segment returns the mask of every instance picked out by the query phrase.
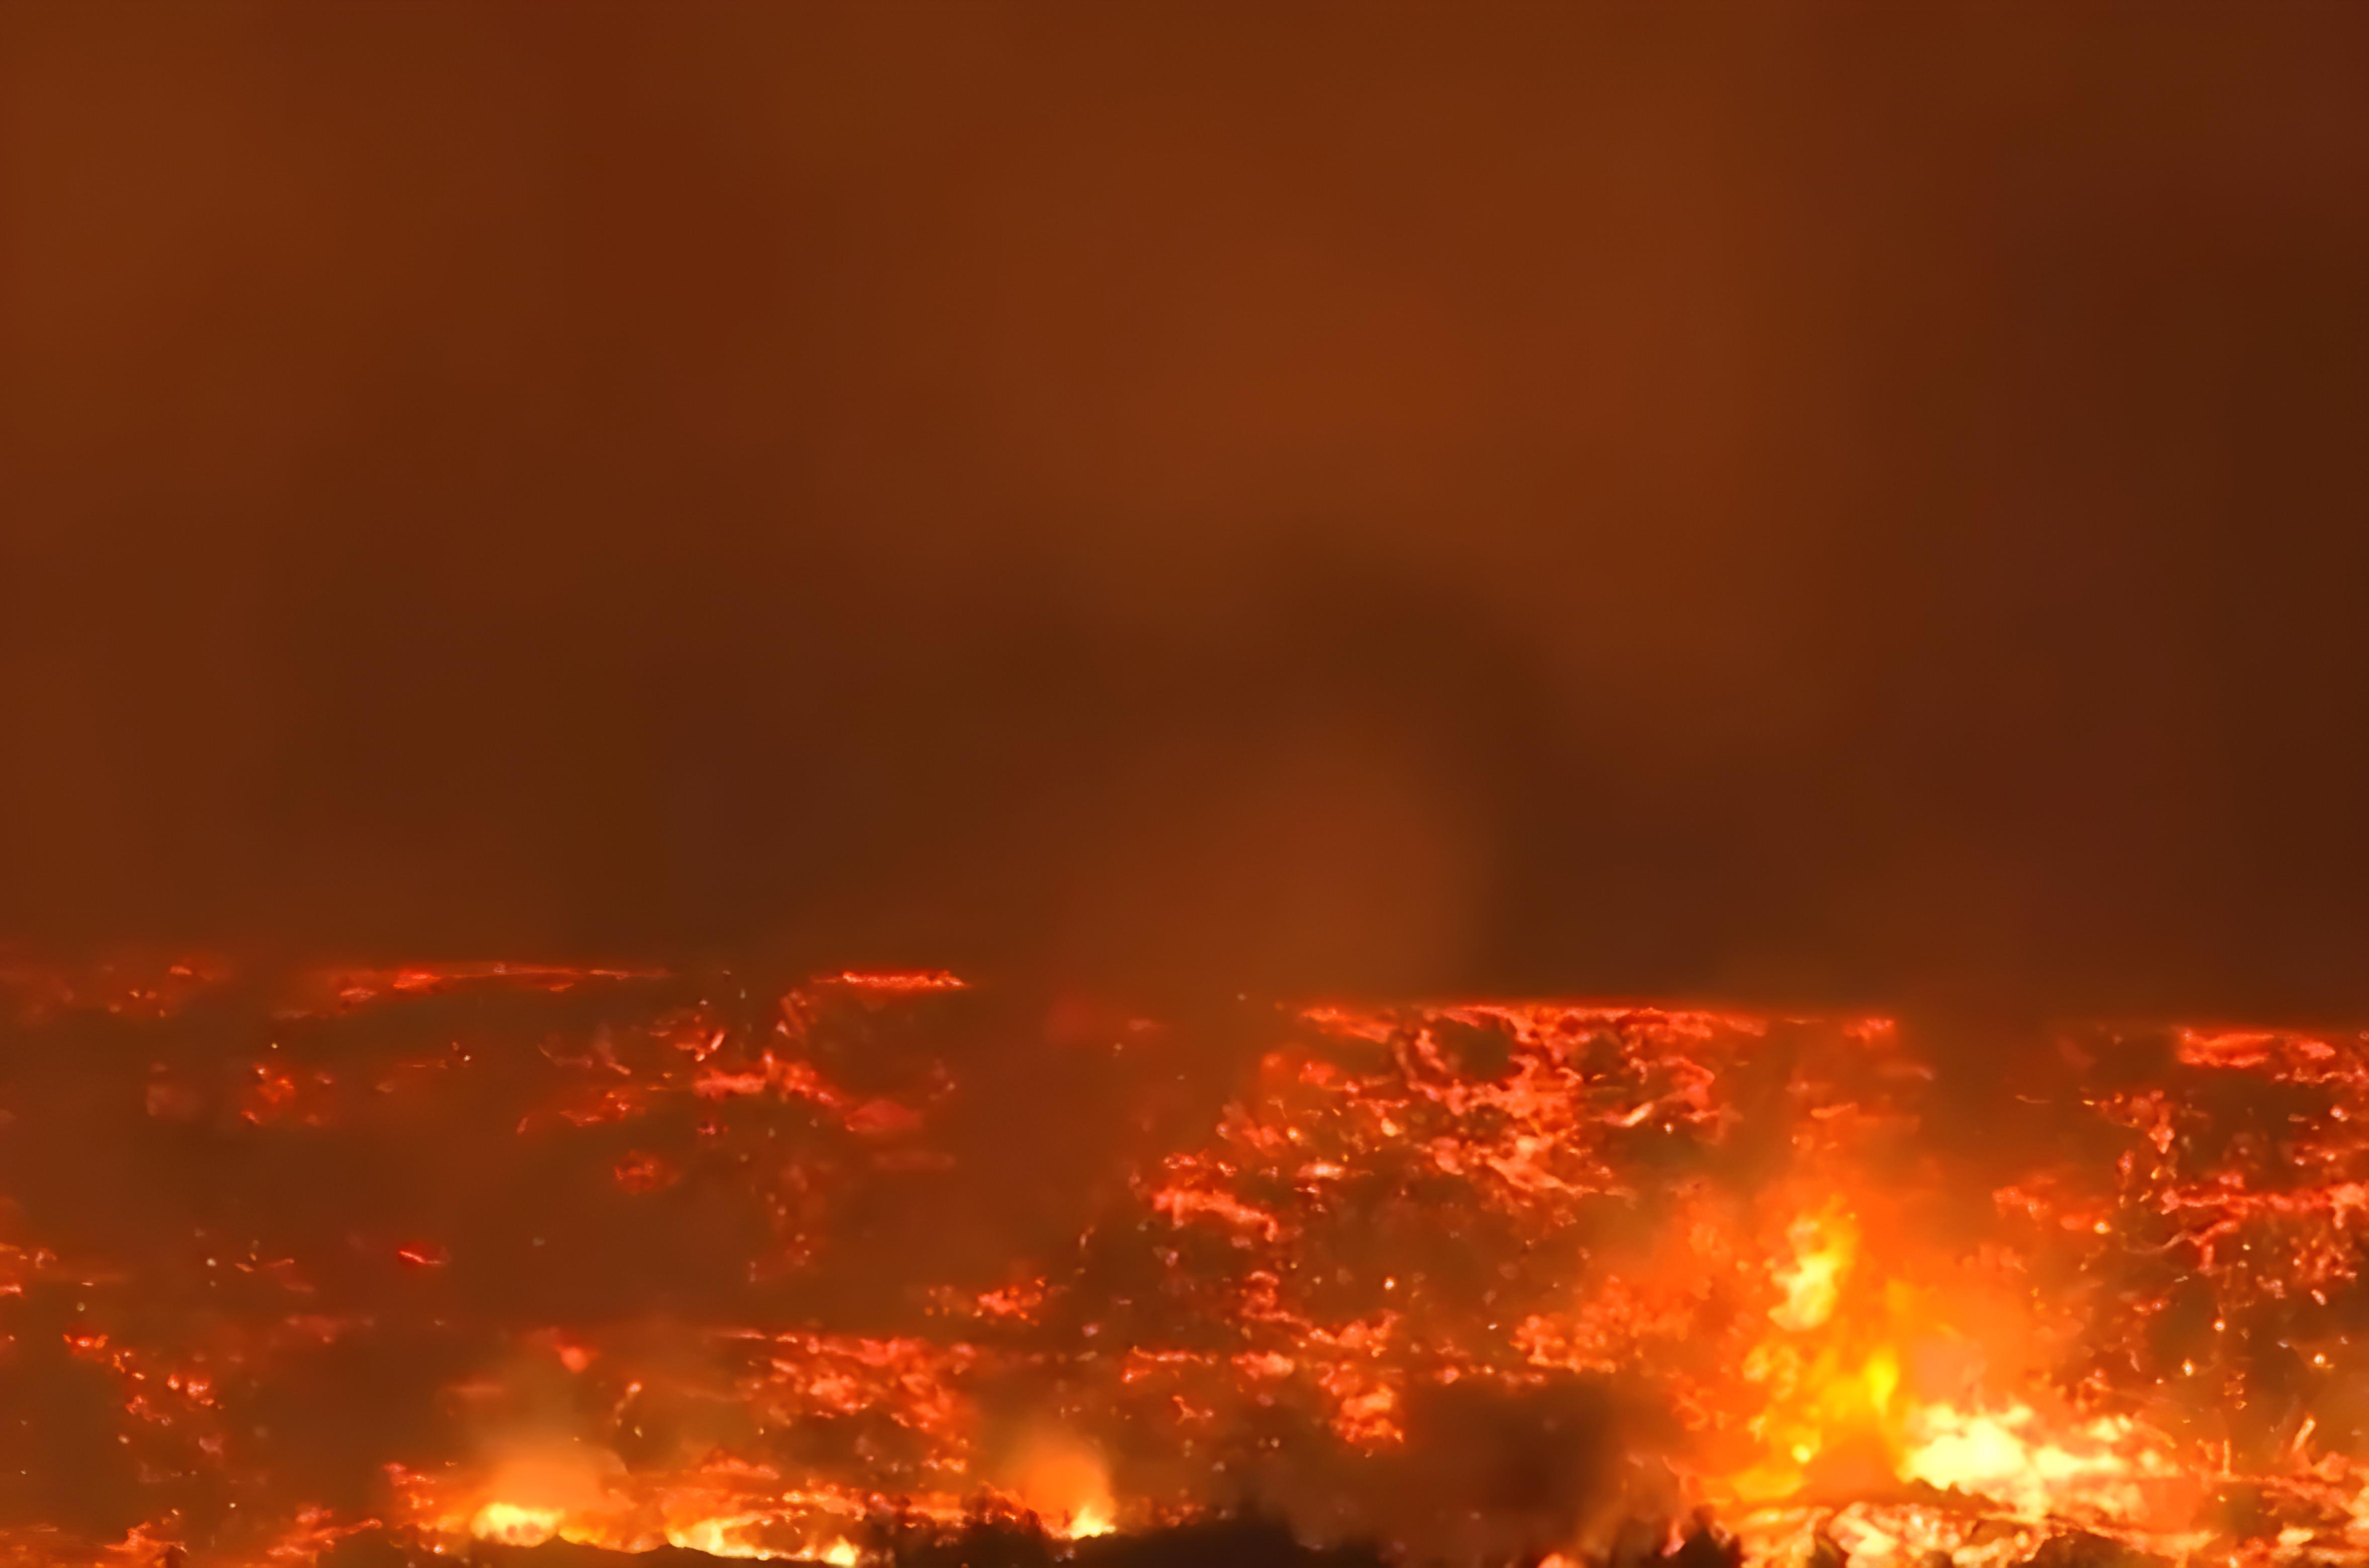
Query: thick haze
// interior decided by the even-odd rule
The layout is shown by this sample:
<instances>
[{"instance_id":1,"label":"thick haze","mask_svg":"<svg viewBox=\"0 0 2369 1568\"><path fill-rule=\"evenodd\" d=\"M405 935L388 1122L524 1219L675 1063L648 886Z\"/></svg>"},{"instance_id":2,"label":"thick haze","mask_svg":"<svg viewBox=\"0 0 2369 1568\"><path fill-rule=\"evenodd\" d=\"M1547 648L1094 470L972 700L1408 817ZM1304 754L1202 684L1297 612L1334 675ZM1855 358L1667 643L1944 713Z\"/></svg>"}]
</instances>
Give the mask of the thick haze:
<instances>
[{"instance_id":1,"label":"thick haze","mask_svg":"<svg viewBox=\"0 0 2369 1568\"><path fill-rule=\"evenodd\" d=\"M2369 9L2347 6L1793 7L120 6L15 5L0 22L0 935L70 950L138 940L342 956L764 950L1142 988L1556 990L2368 1017Z\"/></svg>"}]
</instances>

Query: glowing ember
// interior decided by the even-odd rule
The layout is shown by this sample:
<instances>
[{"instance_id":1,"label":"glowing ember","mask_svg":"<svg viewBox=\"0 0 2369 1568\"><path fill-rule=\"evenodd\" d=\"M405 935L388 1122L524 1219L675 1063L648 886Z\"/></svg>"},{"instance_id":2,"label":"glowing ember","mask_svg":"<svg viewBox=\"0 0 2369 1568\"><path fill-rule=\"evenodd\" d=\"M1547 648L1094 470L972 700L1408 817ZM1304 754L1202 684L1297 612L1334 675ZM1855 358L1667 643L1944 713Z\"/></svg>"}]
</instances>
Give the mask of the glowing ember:
<instances>
[{"instance_id":1,"label":"glowing ember","mask_svg":"<svg viewBox=\"0 0 2369 1568\"><path fill-rule=\"evenodd\" d=\"M1756 1560L2017 1563L2072 1532L2170 1557L2249 1562L2369 1557L2361 1229L2369 1215L2369 1039L2082 1029L1953 1060L1879 1019L1835 1024L1553 1004L1242 1012L1245 1055L1070 1001L1033 1015L944 974L836 975L809 983L491 965L312 975L275 987L195 964L4 977L18 1001L0 1084L0 1372L21 1430L0 1470L0 1544L8 1562L151 1562L178 1544L216 1563L308 1562L366 1535L410 1551L553 1542L855 1564L903 1532L997 1519L1070 1543L1261 1505L1314 1540L1368 1535L1444 1562L1651 1557L1702 1506Z\"/></svg>"}]
</instances>

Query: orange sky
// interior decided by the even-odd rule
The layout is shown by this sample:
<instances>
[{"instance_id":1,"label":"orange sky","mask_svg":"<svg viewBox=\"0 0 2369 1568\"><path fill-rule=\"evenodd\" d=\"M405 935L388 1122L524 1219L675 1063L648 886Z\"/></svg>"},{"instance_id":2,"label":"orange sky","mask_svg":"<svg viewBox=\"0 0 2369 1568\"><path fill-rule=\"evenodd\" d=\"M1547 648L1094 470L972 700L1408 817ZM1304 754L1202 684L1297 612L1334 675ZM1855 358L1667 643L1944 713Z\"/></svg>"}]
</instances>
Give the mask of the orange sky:
<instances>
[{"instance_id":1,"label":"orange sky","mask_svg":"<svg viewBox=\"0 0 2369 1568\"><path fill-rule=\"evenodd\" d=\"M66 946L147 939L354 954L647 952L756 944L842 962L1041 971L1126 986L1581 990L2369 1016L2361 637L2369 413L2369 12L2329 5L2209 7L541 6L32 5L0 17L0 935Z\"/></svg>"}]
</instances>

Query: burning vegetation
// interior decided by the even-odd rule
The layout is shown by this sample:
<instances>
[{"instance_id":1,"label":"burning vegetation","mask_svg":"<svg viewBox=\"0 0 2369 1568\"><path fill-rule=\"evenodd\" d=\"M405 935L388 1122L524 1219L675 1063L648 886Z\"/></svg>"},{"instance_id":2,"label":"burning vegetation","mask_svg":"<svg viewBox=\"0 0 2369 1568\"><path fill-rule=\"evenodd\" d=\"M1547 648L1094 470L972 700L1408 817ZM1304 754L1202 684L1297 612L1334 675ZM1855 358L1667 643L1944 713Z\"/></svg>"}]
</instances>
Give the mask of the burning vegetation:
<instances>
[{"instance_id":1,"label":"burning vegetation","mask_svg":"<svg viewBox=\"0 0 2369 1568\"><path fill-rule=\"evenodd\" d=\"M1184 1021L973 990L947 974L842 975L784 985L750 976L484 966L270 978L191 962L155 970L0 971L0 1562L361 1563L595 1549L857 1562L982 1560L986 1537L1083 1558L1260 1518L1276 1534L1218 1541L1229 1561L1354 1543L1413 1562L1998 1563L2110 1556L2300 1562L2369 1554L2362 1226L2369 1207L2369 1037L2093 1027L1942 1047L1881 1020L1811 1021L1563 1003L1236 1009Z\"/></svg>"}]
</instances>

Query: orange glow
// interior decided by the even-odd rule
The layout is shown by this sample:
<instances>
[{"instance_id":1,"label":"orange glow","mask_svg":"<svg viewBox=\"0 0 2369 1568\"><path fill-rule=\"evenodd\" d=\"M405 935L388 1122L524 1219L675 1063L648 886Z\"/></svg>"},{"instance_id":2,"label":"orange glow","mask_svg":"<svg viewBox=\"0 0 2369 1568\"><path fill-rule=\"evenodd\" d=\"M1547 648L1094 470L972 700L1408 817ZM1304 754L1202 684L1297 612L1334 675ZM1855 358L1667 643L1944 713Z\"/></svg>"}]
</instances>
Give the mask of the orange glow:
<instances>
[{"instance_id":1,"label":"orange glow","mask_svg":"<svg viewBox=\"0 0 2369 1568\"><path fill-rule=\"evenodd\" d=\"M1890 1024L1556 1003L1286 1011L1200 1111L1174 1095L1190 1041L1131 1056L1047 1046L1033 1133L1008 1098L982 1117L966 1097L1010 1059L958 1055L980 995L945 977L831 977L725 1008L726 984L601 976L481 966L402 972L315 1016L274 1004L246 1059L197 1070L160 1048L125 1093L166 1140L202 1127L302 1151L464 1127L494 1146L431 1142L415 1173L424 1197L306 1236L212 1227L139 1258L103 1259L0 1207L0 1303L65 1310L42 1343L113 1402L115 1430L164 1498L188 1476L238 1489L237 1518L166 1503L127 1540L74 1547L135 1560L194 1539L231 1564L292 1562L364 1530L450 1550L469 1539L857 1563L905 1531L996 1518L1070 1541L1189 1519L1256 1494L1313 1539L1400 1518L1408 1553L1458 1562L1501 1549L1597 1562L1625 1509L1662 1530L1705 1506L1755 1560L1796 1563L1828 1542L1871 1564L1951 1551L1970 1568L2003 1568L2072 1528L2169 1557L2284 1561L2369 1551L2352 1300L2369 1194L2369 1039L2252 1032L2080 1033L2015 1059L2010 1097L1965 1127L1952 1080ZM339 1511L279 1487L257 1391L397 1336L461 1346L429 1393L442 1457L390 1456L371 1509ZM1463 1461L1455 1401L1508 1411L1596 1390L1640 1412L1618 1471L1561 1530L1476 1549L1425 1521L1483 1516L1445 1487ZM1005 1171L1064 1128L1070 1093L1111 1152L1069 1192ZM223 1306L183 1317L140 1309L136 1284L164 1281ZM686 1283L630 1272L617 1237L686 1269ZM1062 1226L1014 1222L1002 1207L1062 1201L1076 1206ZM2240 1488L2256 1515L2240 1542L2221 1500ZM544 1272L601 1299L578 1313ZM29 1562L73 1556L48 1536Z\"/></svg>"},{"instance_id":2,"label":"orange glow","mask_svg":"<svg viewBox=\"0 0 2369 1568\"><path fill-rule=\"evenodd\" d=\"M1797 1332L1812 1331L1826 1322L1835 1309L1843 1277L1851 1266L1857 1245L1856 1232L1847 1214L1836 1208L1824 1214L1797 1219L1789 1229L1788 1239L1793 1252L1792 1261L1775 1271L1785 1298L1768 1315L1781 1328Z\"/></svg>"},{"instance_id":3,"label":"orange glow","mask_svg":"<svg viewBox=\"0 0 2369 1568\"><path fill-rule=\"evenodd\" d=\"M944 970L913 970L868 972L846 971L829 978L829 982L858 990L896 994L966 990L966 983L957 977Z\"/></svg>"},{"instance_id":4,"label":"orange glow","mask_svg":"<svg viewBox=\"0 0 2369 1568\"><path fill-rule=\"evenodd\" d=\"M530 1546L555 1538L566 1517L565 1510L554 1507L540 1507L494 1500L481 1506L469 1521L469 1533L476 1538L508 1544Z\"/></svg>"}]
</instances>

